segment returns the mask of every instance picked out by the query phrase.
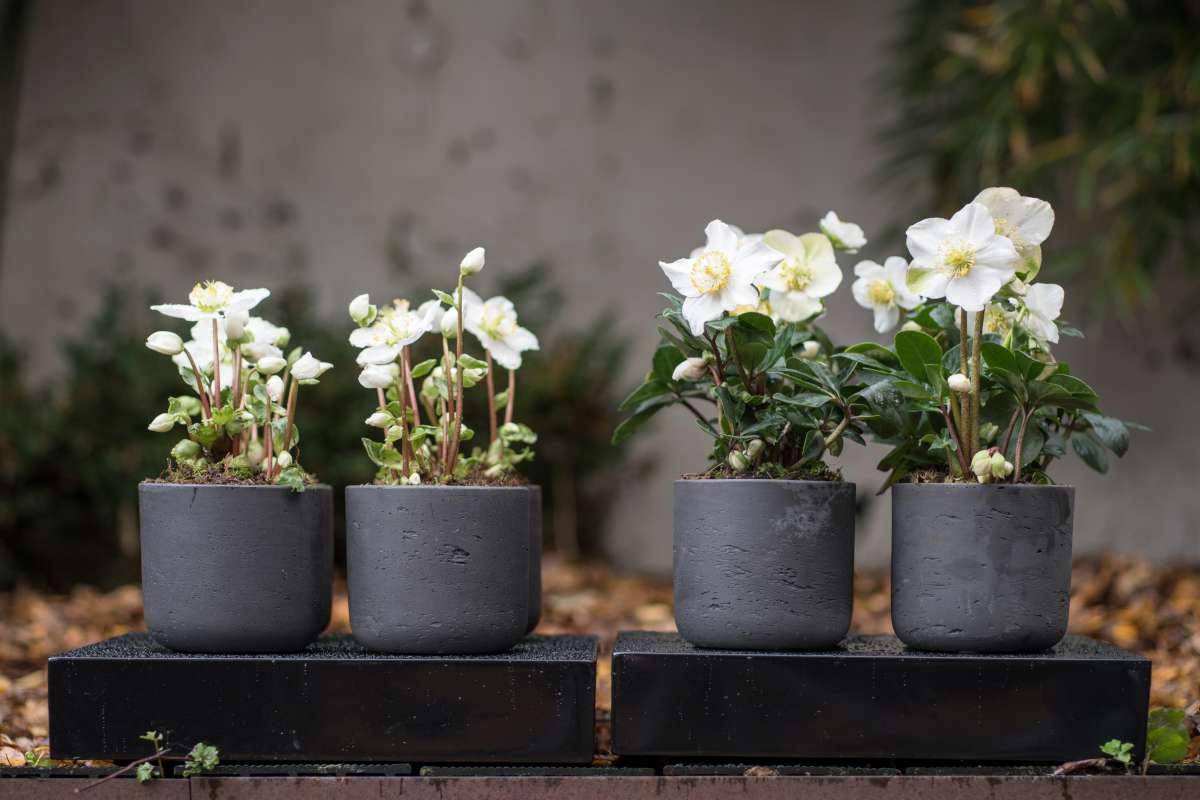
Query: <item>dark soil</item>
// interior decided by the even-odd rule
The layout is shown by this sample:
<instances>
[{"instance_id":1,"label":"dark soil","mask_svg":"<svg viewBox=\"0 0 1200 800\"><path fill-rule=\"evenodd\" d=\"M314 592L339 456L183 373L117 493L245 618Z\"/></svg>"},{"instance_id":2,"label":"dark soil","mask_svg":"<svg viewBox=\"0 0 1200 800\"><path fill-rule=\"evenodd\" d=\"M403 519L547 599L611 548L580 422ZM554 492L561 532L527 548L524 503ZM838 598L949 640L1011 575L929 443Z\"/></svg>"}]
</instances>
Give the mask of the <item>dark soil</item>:
<instances>
[{"instance_id":1,"label":"dark soil","mask_svg":"<svg viewBox=\"0 0 1200 800\"><path fill-rule=\"evenodd\" d=\"M722 479L799 480L841 482L843 478L840 470L819 462L798 468L787 468L777 464L763 464L739 473L724 464L717 465L704 473L687 473L680 475L682 479L691 480Z\"/></svg>"},{"instance_id":2,"label":"dark soil","mask_svg":"<svg viewBox=\"0 0 1200 800\"><path fill-rule=\"evenodd\" d=\"M158 477L145 479L145 483L192 484L258 486L276 486L275 482L267 479L263 473L257 472L250 476L231 470L223 464L210 465L199 469L183 464L169 464ZM309 485L317 484L315 476L305 474L305 483Z\"/></svg>"}]
</instances>

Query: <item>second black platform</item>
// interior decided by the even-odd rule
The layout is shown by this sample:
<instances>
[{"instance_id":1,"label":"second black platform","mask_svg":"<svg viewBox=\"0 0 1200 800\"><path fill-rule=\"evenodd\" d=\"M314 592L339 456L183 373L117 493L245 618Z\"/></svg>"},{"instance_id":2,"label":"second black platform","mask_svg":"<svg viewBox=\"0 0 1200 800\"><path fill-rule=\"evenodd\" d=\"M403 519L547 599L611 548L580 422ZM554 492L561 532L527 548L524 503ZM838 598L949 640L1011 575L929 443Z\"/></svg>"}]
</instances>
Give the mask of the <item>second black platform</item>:
<instances>
[{"instance_id":1,"label":"second black platform","mask_svg":"<svg viewBox=\"0 0 1200 800\"><path fill-rule=\"evenodd\" d=\"M697 649L673 633L625 632L618 635L613 656L612 750L621 756L765 759L946 761L1052 763L1097 756L1101 743L1114 738L1133 743L1139 755L1144 745L1150 685L1150 662L1144 657L1092 640L1070 636L1050 652L1028 655L943 654L909 651L892 636L851 637L835 650L816 652L757 652Z\"/></svg>"},{"instance_id":2,"label":"second black platform","mask_svg":"<svg viewBox=\"0 0 1200 800\"><path fill-rule=\"evenodd\" d=\"M157 730L183 750L202 740L218 747L223 761L498 763L588 763L592 760L597 642L590 636L530 636L508 653L479 656L402 656L371 653L346 636L324 637L301 653L285 655L192 655L169 652L144 634L128 634L49 659L50 736L53 758L129 760L148 755L147 743L137 738L147 730Z\"/></svg>"}]
</instances>

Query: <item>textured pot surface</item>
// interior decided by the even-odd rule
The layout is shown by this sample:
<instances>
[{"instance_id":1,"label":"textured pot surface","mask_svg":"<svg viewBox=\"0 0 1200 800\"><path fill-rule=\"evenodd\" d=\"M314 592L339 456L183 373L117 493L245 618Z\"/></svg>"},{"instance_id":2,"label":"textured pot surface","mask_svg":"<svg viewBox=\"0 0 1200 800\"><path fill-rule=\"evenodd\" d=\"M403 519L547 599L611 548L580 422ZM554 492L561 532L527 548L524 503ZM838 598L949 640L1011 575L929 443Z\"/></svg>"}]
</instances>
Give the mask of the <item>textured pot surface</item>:
<instances>
[{"instance_id":1,"label":"textured pot surface","mask_svg":"<svg viewBox=\"0 0 1200 800\"><path fill-rule=\"evenodd\" d=\"M730 480L676 480L674 500L674 589L676 621L680 634L695 646L727 649L780 650L821 649L834 646L845 636L851 620L854 547L855 485L843 482L734 479Z\"/></svg>"},{"instance_id":2,"label":"textured pot surface","mask_svg":"<svg viewBox=\"0 0 1200 800\"><path fill-rule=\"evenodd\" d=\"M530 518L530 530L529 603L526 633L532 632L540 622L542 599L542 570L543 522L542 489L537 485L529 485L531 503Z\"/></svg>"},{"instance_id":3,"label":"textured pot surface","mask_svg":"<svg viewBox=\"0 0 1200 800\"><path fill-rule=\"evenodd\" d=\"M893 486L892 617L896 635L910 648L954 652L1037 652L1052 647L1062 639L1067 629L1071 567L1074 488L1057 486L950 484L900 484Z\"/></svg>"},{"instance_id":4,"label":"textured pot surface","mask_svg":"<svg viewBox=\"0 0 1200 800\"><path fill-rule=\"evenodd\" d=\"M202 653L293 652L305 648L328 624L330 619L333 559L333 498L330 486L313 486L300 493L274 486L198 485L144 483L139 486L142 575L146 626L157 641L173 650Z\"/></svg>"},{"instance_id":5,"label":"textured pot surface","mask_svg":"<svg viewBox=\"0 0 1200 800\"><path fill-rule=\"evenodd\" d=\"M402 487L356 486L346 488L347 558L350 617L354 637L365 646L387 652L415 654L456 654L505 652L524 636L529 619L530 579L530 491L527 487L411 486Z\"/></svg>"}]
</instances>

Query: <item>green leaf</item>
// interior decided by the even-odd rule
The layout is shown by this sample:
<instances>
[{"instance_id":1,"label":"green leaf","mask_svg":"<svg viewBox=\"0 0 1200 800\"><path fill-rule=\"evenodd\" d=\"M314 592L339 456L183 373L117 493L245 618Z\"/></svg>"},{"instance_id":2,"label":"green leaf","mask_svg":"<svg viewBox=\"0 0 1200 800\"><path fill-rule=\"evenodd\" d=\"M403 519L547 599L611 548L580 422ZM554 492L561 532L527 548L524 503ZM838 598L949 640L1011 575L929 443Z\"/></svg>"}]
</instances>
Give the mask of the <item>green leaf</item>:
<instances>
[{"instance_id":1,"label":"green leaf","mask_svg":"<svg viewBox=\"0 0 1200 800\"><path fill-rule=\"evenodd\" d=\"M815 429L810 429L805 436L802 451L802 461L814 461L820 458L825 449L824 440L820 432Z\"/></svg>"},{"instance_id":2,"label":"green leaf","mask_svg":"<svg viewBox=\"0 0 1200 800\"><path fill-rule=\"evenodd\" d=\"M774 338L776 334L776 328L774 323L771 318L760 313L751 311L738 315L737 320L739 327L743 327L748 328L757 332L768 338Z\"/></svg>"},{"instance_id":3,"label":"green leaf","mask_svg":"<svg viewBox=\"0 0 1200 800\"><path fill-rule=\"evenodd\" d=\"M1123 764L1128 768L1132 762L1132 754L1133 744L1116 739L1112 739L1101 746L1100 750L1113 759Z\"/></svg>"},{"instance_id":4,"label":"green leaf","mask_svg":"<svg viewBox=\"0 0 1200 800\"><path fill-rule=\"evenodd\" d=\"M642 403L653 398L673 394L669 384L656 378L643 383L632 391L622 402L618 407L618 411L623 412L635 408Z\"/></svg>"},{"instance_id":5,"label":"green leaf","mask_svg":"<svg viewBox=\"0 0 1200 800\"><path fill-rule=\"evenodd\" d=\"M1119 457L1123 456L1127 451L1129 443L1129 431L1123 422L1115 418L1089 412L1082 415L1085 420L1090 424L1092 433L1102 444Z\"/></svg>"},{"instance_id":6,"label":"green leaf","mask_svg":"<svg viewBox=\"0 0 1200 800\"><path fill-rule=\"evenodd\" d=\"M921 331L900 331L895 338L896 355L907 372L922 384L930 381L927 367L932 366L939 370L942 352L936 340Z\"/></svg>"},{"instance_id":7,"label":"green leaf","mask_svg":"<svg viewBox=\"0 0 1200 800\"><path fill-rule=\"evenodd\" d=\"M1187 757L1190 738L1185 712L1181 709L1169 709L1161 708L1150 711L1146 742L1147 754L1151 761L1161 764L1177 763Z\"/></svg>"},{"instance_id":8,"label":"green leaf","mask_svg":"<svg viewBox=\"0 0 1200 800\"><path fill-rule=\"evenodd\" d=\"M652 375L660 381L667 382L671 381L675 367L684 360L683 354L673 345L662 345L655 351L652 362Z\"/></svg>"},{"instance_id":9,"label":"green leaf","mask_svg":"<svg viewBox=\"0 0 1200 800\"><path fill-rule=\"evenodd\" d=\"M148 782L155 777L155 767L150 763L141 763L136 770L136 779L138 783L143 784Z\"/></svg>"},{"instance_id":10,"label":"green leaf","mask_svg":"<svg viewBox=\"0 0 1200 800\"><path fill-rule=\"evenodd\" d=\"M1019 375L1021 371L1016 358L1012 351L994 342L985 341L981 345L981 354L985 364L992 370L1000 370Z\"/></svg>"},{"instance_id":11,"label":"green leaf","mask_svg":"<svg viewBox=\"0 0 1200 800\"><path fill-rule=\"evenodd\" d=\"M293 465L282 470L276 480L277 485L289 487L293 493L300 493L305 491L305 474L302 469L297 466Z\"/></svg>"},{"instance_id":12,"label":"green leaf","mask_svg":"<svg viewBox=\"0 0 1200 800\"><path fill-rule=\"evenodd\" d=\"M437 359L427 359L411 367L411 376L414 380L423 378L433 370L437 364Z\"/></svg>"},{"instance_id":13,"label":"green leaf","mask_svg":"<svg viewBox=\"0 0 1200 800\"><path fill-rule=\"evenodd\" d=\"M1107 458L1101 444L1089 433L1074 436L1071 440L1072 446L1077 455L1090 467L1100 473L1106 473L1108 468Z\"/></svg>"},{"instance_id":14,"label":"green leaf","mask_svg":"<svg viewBox=\"0 0 1200 800\"><path fill-rule=\"evenodd\" d=\"M200 742L195 745L186 758L182 773L183 777L190 777L213 769L219 765L219 750L213 746Z\"/></svg>"},{"instance_id":15,"label":"green leaf","mask_svg":"<svg viewBox=\"0 0 1200 800\"><path fill-rule=\"evenodd\" d=\"M362 442L369 458L376 466L394 469L400 468L402 464L402 455L393 448L389 447L384 443L363 437Z\"/></svg>"},{"instance_id":16,"label":"green leaf","mask_svg":"<svg viewBox=\"0 0 1200 800\"><path fill-rule=\"evenodd\" d=\"M459 361L462 366L467 369L471 369L486 370L488 366L487 362L464 353Z\"/></svg>"},{"instance_id":17,"label":"green leaf","mask_svg":"<svg viewBox=\"0 0 1200 800\"><path fill-rule=\"evenodd\" d=\"M643 426L659 411L671 403L662 398L649 401L641 406L635 413L620 423L615 429L610 444L617 445L622 443Z\"/></svg>"},{"instance_id":18,"label":"green leaf","mask_svg":"<svg viewBox=\"0 0 1200 800\"><path fill-rule=\"evenodd\" d=\"M456 306L456 300L452 295L444 291L436 289L431 290L438 300L452 308Z\"/></svg>"},{"instance_id":19,"label":"green leaf","mask_svg":"<svg viewBox=\"0 0 1200 800\"><path fill-rule=\"evenodd\" d=\"M787 404L808 408L819 408L833 401L833 398L827 394L815 392L798 392L794 394L789 395L782 393L776 393L773 397L774 400Z\"/></svg>"}]
</instances>

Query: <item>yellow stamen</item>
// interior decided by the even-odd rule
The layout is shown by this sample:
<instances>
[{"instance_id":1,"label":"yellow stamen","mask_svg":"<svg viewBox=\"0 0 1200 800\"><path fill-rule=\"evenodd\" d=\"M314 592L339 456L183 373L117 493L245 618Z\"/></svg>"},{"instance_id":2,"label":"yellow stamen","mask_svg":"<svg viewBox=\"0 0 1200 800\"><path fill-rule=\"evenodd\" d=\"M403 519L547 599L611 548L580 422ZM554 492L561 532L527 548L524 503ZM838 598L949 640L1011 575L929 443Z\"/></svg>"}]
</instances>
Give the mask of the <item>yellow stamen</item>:
<instances>
[{"instance_id":1,"label":"yellow stamen","mask_svg":"<svg viewBox=\"0 0 1200 800\"><path fill-rule=\"evenodd\" d=\"M868 290L868 296L872 304L882 306L890 305L894 301L895 291L887 280L877 279L870 283Z\"/></svg>"},{"instance_id":2,"label":"yellow stamen","mask_svg":"<svg viewBox=\"0 0 1200 800\"><path fill-rule=\"evenodd\" d=\"M812 283L813 275L811 266L794 257L789 257L783 263L780 268L782 276L786 283L789 291L805 291Z\"/></svg>"},{"instance_id":3,"label":"yellow stamen","mask_svg":"<svg viewBox=\"0 0 1200 800\"><path fill-rule=\"evenodd\" d=\"M955 243L945 248L943 252L943 263L945 271L954 277L960 278L969 274L976 261L976 249L967 243Z\"/></svg>"},{"instance_id":4,"label":"yellow stamen","mask_svg":"<svg viewBox=\"0 0 1200 800\"><path fill-rule=\"evenodd\" d=\"M696 290L702 294L718 293L727 285L732 271L728 258L720 251L710 250L704 252L692 261L690 276L691 283Z\"/></svg>"}]
</instances>

